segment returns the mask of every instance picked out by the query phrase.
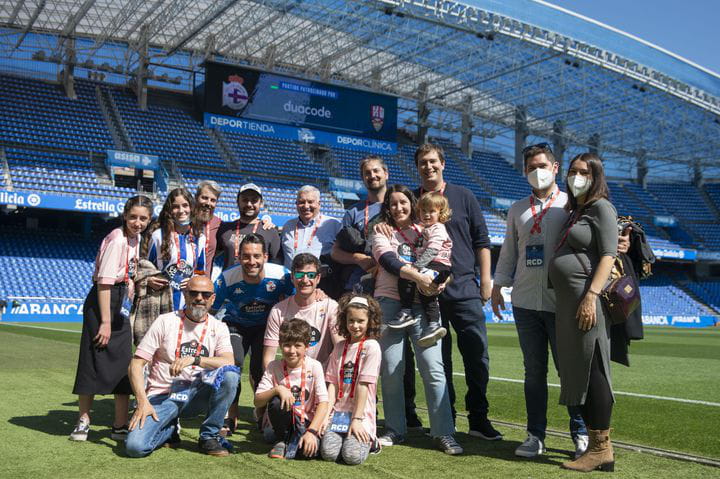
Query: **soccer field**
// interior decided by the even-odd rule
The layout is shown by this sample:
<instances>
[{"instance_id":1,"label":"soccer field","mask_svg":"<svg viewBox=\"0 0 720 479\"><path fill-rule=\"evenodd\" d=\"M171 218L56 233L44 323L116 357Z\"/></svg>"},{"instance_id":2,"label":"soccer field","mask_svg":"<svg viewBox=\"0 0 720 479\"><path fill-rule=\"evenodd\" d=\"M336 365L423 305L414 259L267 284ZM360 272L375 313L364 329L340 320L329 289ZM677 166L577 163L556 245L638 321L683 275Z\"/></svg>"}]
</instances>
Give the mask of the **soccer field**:
<instances>
[{"instance_id":1,"label":"soccer field","mask_svg":"<svg viewBox=\"0 0 720 479\"><path fill-rule=\"evenodd\" d=\"M6 396L0 404L0 458L0 477L134 477L167 476L218 477L232 475L244 477L552 477L578 476L558 468L559 463L567 459L572 445L570 438L552 435L547 439L548 453L534 462L513 457L513 451L526 435L522 427L525 420L522 380L522 361L513 325L489 325L489 335L492 379L489 386L490 414L506 437L504 441L490 443L467 436L467 420L459 416L457 438L467 452L460 457L450 457L433 449L431 441L419 433L410 436L404 445L384 449L381 454L370 457L365 465L353 468L316 461L280 461L267 458L268 445L263 443L259 433L251 429L250 387L244 386L239 433L230 438L238 453L226 458L212 458L196 453L197 421L183 421L182 447L175 450L163 449L142 460L124 458L123 447L110 439L112 401L108 398L97 399L91 434L88 443L72 443L66 439L77 417L76 397L71 394L79 340L79 323L42 325L55 331L0 323L4 368L2 385ZM646 330L646 339L631 345L631 369L613 363L613 377L617 403L613 415L614 439L626 443L681 452L720 460L720 330L686 330L653 328ZM624 477L720 477L719 468L616 448L616 472ZM567 414L557 403L559 388L550 386L549 429L567 432ZM461 358L456 351L455 382L460 398L465 390ZM418 390L418 405L423 406L423 393ZM550 383L558 384L557 375L550 374ZM425 424L428 418L421 409Z\"/></svg>"}]
</instances>

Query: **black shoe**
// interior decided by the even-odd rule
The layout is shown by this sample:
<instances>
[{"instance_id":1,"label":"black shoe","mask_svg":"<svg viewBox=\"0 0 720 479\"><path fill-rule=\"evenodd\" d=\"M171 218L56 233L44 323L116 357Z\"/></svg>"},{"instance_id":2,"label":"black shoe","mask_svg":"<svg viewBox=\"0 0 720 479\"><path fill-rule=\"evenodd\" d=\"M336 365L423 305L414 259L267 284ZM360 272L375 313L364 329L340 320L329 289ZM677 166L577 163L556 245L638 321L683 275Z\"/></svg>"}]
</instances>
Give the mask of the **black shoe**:
<instances>
[{"instance_id":1,"label":"black shoe","mask_svg":"<svg viewBox=\"0 0 720 479\"><path fill-rule=\"evenodd\" d=\"M129 432L128 429L128 424L123 426L119 427L112 426L111 431L111 439L118 441L125 441Z\"/></svg>"},{"instance_id":2,"label":"black shoe","mask_svg":"<svg viewBox=\"0 0 720 479\"><path fill-rule=\"evenodd\" d=\"M212 456L221 457L229 455L229 451L221 445L220 441L214 437L210 439L199 439L198 443L200 451L204 453Z\"/></svg>"},{"instance_id":3,"label":"black shoe","mask_svg":"<svg viewBox=\"0 0 720 479\"><path fill-rule=\"evenodd\" d=\"M423 425L417 414L412 414L407 414L406 419L406 426L409 431L422 431Z\"/></svg>"},{"instance_id":4,"label":"black shoe","mask_svg":"<svg viewBox=\"0 0 720 479\"><path fill-rule=\"evenodd\" d=\"M162 447L166 447L174 449L180 446L181 440L178 427L173 425L173 431L169 439L164 443L163 443Z\"/></svg>"},{"instance_id":5,"label":"black shoe","mask_svg":"<svg viewBox=\"0 0 720 479\"><path fill-rule=\"evenodd\" d=\"M403 309L398 313L397 317L391 319L387 319L385 323L389 328L396 329L400 329L405 328L414 324L419 321L419 317L413 317L411 310L407 309Z\"/></svg>"},{"instance_id":6,"label":"black shoe","mask_svg":"<svg viewBox=\"0 0 720 479\"><path fill-rule=\"evenodd\" d=\"M471 424L469 430L468 434L471 436L478 437L482 439L491 441L498 440L502 440L503 438L502 434L494 428L489 420L485 419L486 420L473 424Z\"/></svg>"}]
</instances>

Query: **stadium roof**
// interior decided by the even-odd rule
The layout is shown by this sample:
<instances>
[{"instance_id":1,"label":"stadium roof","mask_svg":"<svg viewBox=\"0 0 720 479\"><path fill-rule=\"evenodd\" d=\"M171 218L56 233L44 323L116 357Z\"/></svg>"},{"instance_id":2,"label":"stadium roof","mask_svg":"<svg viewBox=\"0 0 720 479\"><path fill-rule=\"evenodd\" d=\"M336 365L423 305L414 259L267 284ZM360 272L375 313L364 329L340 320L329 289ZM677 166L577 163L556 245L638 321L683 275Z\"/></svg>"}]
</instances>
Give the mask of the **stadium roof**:
<instances>
[{"instance_id":1,"label":"stadium roof","mask_svg":"<svg viewBox=\"0 0 720 479\"><path fill-rule=\"evenodd\" d=\"M631 164L644 153L651 167L665 169L698 162L703 169L720 167L720 76L624 33L569 12L532 0L470 0L463 2L432 0L216 0L90 0L58 1L0 0L0 46L5 57L22 48L27 32L46 32L60 37L47 48L50 54L62 54L66 37L91 38L77 53L78 64L89 58L99 64L110 47L123 44L136 49L146 35L155 52L154 64L178 65L172 59L184 54L185 67L200 72L203 59L209 57L397 95L406 111L400 119L412 125L417 104L424 99L434 112L432 127L459 132L462 112L472 112L476 134L491 136L514 128L517 107L526 107L530 135L551 138L555 121L563 121L570 144L588 146L594 134L599 136L601 150ZM117 60L128 77L136 67L137 57L126 50Z\"/></svg>"}]
</instances>

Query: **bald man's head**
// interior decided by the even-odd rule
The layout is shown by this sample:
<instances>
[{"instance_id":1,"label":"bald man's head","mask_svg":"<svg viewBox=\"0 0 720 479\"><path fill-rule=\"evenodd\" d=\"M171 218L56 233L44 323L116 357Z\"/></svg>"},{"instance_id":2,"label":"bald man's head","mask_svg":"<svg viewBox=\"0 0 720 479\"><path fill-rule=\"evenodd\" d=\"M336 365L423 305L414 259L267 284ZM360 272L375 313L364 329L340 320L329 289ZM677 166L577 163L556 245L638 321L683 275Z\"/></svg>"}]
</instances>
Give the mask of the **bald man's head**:
<instances>
[{"instance_id":1,"label":"bald man's head","mask_svg":"<svg viewBox=\"0 0 720 479\"><path fill-rule=\"evenodd\" d=\"M185 313L188 318L196 322L200 322L204 321L208 312L214 301L215 297L213 285L209 277L205 275L198 275L190 279L184 292L186 306L185 307Z\"/></svg>"}]
</instances>

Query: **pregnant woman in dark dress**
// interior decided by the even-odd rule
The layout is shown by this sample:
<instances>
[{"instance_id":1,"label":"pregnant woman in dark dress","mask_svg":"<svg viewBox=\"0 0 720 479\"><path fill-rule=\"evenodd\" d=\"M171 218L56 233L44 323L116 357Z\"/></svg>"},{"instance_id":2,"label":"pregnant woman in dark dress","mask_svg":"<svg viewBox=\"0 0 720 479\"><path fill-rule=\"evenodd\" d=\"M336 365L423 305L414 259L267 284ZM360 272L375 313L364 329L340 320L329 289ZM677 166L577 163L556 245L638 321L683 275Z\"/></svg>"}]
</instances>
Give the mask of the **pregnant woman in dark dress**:
<instances>
[{"instance_id":1,"label":"pregnant woman in dark dress","mask_svg":"<svg viewBox=\"0 0 720 479\"><path fill-rule=\"evenodd\" d=\"M614 458L609 436L613 397L610 374L610 322L601 305L599 294L606 285L617 251L618 234L616 210L608 199L608 190L600 158L596 154L587 153L576 156L570 163L567 180L568 190L568 208L571 214L562 234L549 270L550 278L557 295L556 330L558 363L561 381L560 403L569 406L582 405L582 414L589 431L590 441L587 451L577 460L563 464L564 468L587 472L598 468L610 471L614 468Z\"/></svg>"}]
</instances>

